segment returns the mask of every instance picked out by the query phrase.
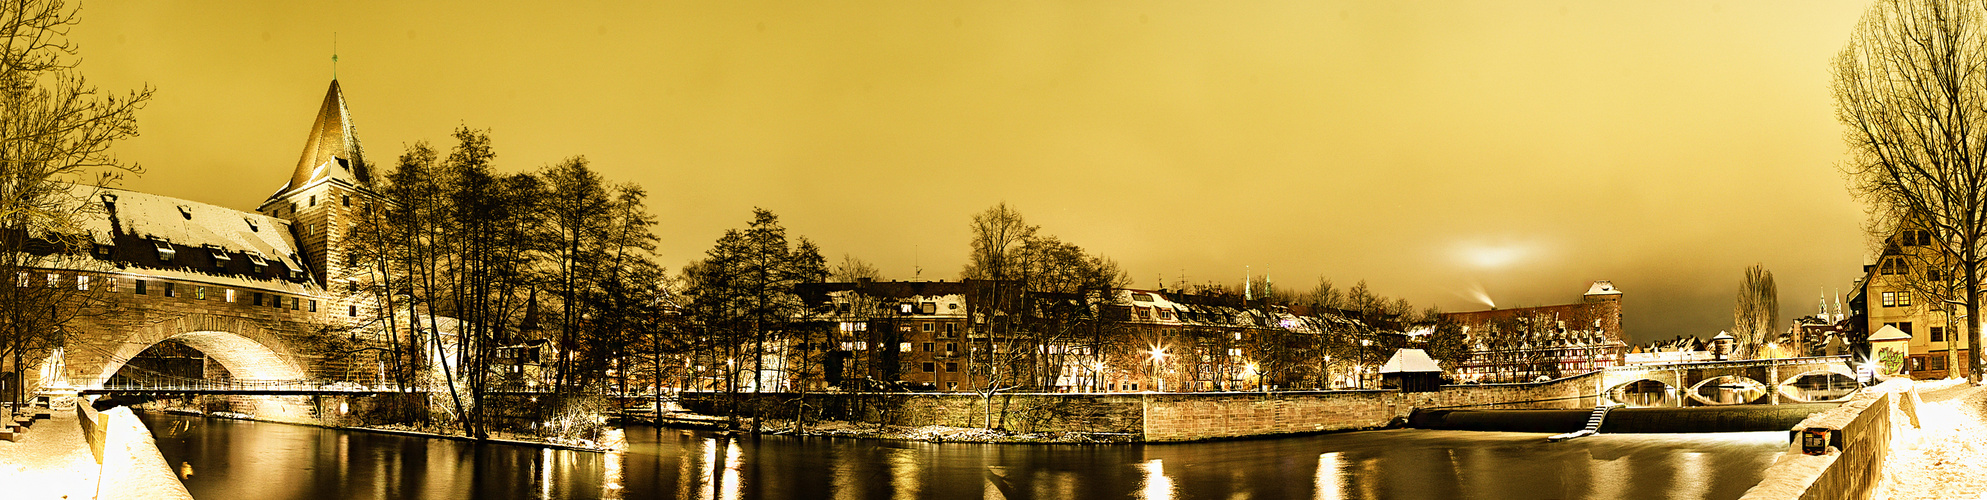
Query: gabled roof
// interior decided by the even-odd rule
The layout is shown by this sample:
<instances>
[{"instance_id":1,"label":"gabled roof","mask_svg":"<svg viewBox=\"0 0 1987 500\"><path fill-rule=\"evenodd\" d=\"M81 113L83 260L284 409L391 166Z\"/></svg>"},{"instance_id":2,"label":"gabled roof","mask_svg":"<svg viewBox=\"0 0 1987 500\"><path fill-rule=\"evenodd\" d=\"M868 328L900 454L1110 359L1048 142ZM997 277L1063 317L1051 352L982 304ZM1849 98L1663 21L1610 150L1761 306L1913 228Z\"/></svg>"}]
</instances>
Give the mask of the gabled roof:
<instances>
[{"instance_id":1,"label":"gabled roof","mask_svg":"<svg viewBox=\"0 0 1987 500\"><path fill-rule=\"evenodd\" d=\"M1380 373L1411 373L1442 372L1439 366L1424 350L1403 348L1398 350L1380 369Z\"/></svg>"},{"instance_id":2,"label":"gabled roof","mask_svg":"<svg viewBox=\"0 0 1987 500\"><path fill-rule=\"evenodd\" d=\"M1872 342L1898 340L1910 340L1912 336L1893 326L1886 325L1880 329L1867 339Z\"/></svg>"},{"instance_id":3,"label":"gabled roof","mask_svg":"<svg viewBox=\"0 0 1987 500\"><path fill-rule=\"evenodd\" d=\"M1588 291L1583 295L1618 295L1622 293L1612 285L1610 280L1600 280L1594 282Z\"/></svg>"},{"instance_id":4,"label":"gabled roof","mask_svg":"<svg viewBox=\"0 0 1987 500\"><path fill-rule=\"evenodd\" d=\"M337 178L361 186L369 186L371 178L369 166L365 161L355 128L338 82L333 80L310 130L303 152L288 184L273 195L272 199L324 179Z\"/></svg>"}]
</instances>

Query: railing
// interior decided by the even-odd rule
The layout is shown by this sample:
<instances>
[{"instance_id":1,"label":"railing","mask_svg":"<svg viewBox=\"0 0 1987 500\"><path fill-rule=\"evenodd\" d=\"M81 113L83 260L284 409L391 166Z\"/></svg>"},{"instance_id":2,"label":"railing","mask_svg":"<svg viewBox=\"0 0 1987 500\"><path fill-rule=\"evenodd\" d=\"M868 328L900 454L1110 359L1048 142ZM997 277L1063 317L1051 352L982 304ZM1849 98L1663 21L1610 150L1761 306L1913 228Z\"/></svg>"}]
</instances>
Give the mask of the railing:
<instances>
[{"instance_id":1,"label":"railing","mask_svg":"<svg viewBox=\"0 0 1987 500\"><path fill-rule=\"evenodd\" d=\"M422 392L426 389L404 388L394 385L369 386L347 382L334 382L318 380L189 380L166 383L108 384L78 388L80 394L145 393L230 394L258 394L281 395L308 394L362 394Z\"/></svg>"}]
</instances>

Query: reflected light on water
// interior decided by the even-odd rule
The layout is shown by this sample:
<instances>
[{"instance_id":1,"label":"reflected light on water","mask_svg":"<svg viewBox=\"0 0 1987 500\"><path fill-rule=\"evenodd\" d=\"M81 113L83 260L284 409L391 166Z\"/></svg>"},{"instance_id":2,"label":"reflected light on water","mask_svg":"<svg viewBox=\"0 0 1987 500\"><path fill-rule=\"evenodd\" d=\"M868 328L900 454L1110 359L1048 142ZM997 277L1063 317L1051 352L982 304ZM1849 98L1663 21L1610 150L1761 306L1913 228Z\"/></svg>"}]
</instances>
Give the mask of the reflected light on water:
<instances>
[{"instance_id":1,"label":"reflected light on water","mask_svg":"<svg viewBox=\"0 0 1987 500\"><path fill-rule=\"evenodd\" d=\"M1315 498L1319 500L1343 500L1344 467L1341 461L1339 452L1321 453L1315 477L1316 491Z\"/></svg>"},{"instance_id":2,"label":"reflected light on water","mask_svg":"<svg viewBox=\"0 0 1987 500\"><path fill-rule=\"evenodd\" d=\"M553 480L553 467L554 453L552 449L548 448L543 448L539 462L540 472L540 476L539 480L541 493L539 498L548 499L555 498L552 496Z\"/></svg>"},{"instance_id":3,"label":"reflected light on water","mask_svg":"<svg viewBox=\"0 0 1987 500\"><path fill-rule=\"evenodd\" d=\"M740 496L741 485L740 480L740 467L742 463L742 450L736 439L728 440L723 477L723 484L721 490L721 500L737 500Z\"/></svg>"},{"instance_id":4,"label":"reflected light on water","mask_svg":"<svg viewBox=\"0 0 1987 500\"><path fill-rule=\"evenodd\" d=\"M1144 471L1143 486L1140 498L1146 500L1169 500L1174 498L1174 487L1172 479L1166 476L1163 471L1163 459L1152 459L1137 466Z\"/></svg>"},{"instance_id":5,"label":"reflected light on water","mask_svg":"<svg viewBox=\"0 0 1987 500\"><path fill-rule=\"evenodd\" d=\"M623 467L622 462L623 452L610 452L603 455L603 476L601 497L615 499L621 498L622 489Z\"/></svg>"},{"instance_id":6,"label":"reflected light on water","mask_svg":"<svg viewBox=\"0 0 1987 500\"><path fill-rule=\"evenodd\" d=\"M920 468L919 453L909 449L891 449L890 464L892 485L895 493L892 498L909 500L920 498L920 487L919 480Z\"/></svg>"},{"instance_id":7,"label":"reflected light on water","mask_svg":"<svg viewBox=\"0 0 1987 500\"><path fill-rule=\"evenodd\" d=\"M1711 486L1706 480L1712 472L1707 464L1707 458L1705 453L1697 452L1685 452L1677 455L1678 463L1670 485L1670 498L1683 499L1692 499L1703 498Z\"/></svg>"}]
</instances>

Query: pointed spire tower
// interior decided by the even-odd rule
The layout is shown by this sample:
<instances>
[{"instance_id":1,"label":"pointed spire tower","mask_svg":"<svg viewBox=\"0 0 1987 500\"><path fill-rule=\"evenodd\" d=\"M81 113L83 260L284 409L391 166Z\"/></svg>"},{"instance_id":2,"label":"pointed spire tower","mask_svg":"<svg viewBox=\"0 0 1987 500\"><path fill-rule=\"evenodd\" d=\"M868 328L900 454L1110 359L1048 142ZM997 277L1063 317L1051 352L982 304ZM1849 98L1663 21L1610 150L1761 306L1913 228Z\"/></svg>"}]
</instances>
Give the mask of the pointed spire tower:
<instances>
[{"instance_id":1,"label":"pointed spire tower","mask_svg":"<svg viewBox=\"0 0 1987 500\"><path fill-rule=\"evenodd\" d=\"M287 183L256 209L258 213L289 221L303 255L293 256L306 264L318 284L327 286L341 274L327 256L341 253L344 235L369 209L378 196L372 189L370 166L365 160L340 84L333 79L307 135L303 151Z\"/></svg>"},{"instance_id":2,"label":"pointed spire tower","mask_svg":"<svg viewBox=\"0 0 1987 500\"><path fill-rule=\"evenodd\" d=\"M272 201L292 191L304 189L319 181L336 178L357 186L371 186L370 168L365 162L358 137L338 81L333 80L307 136L305 147L288 184L271 196Z\"/></svg>"}]
</instances>

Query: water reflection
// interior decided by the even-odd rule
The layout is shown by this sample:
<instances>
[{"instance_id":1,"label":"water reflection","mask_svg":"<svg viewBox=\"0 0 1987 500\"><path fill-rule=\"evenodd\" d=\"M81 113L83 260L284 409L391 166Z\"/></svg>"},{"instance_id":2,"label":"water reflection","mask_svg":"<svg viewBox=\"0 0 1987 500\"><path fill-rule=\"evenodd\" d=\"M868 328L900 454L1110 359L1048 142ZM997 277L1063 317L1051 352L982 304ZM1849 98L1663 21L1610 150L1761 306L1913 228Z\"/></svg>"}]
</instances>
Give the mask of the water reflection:
<instances>
[{"instance_id":1,"label":"water reflection","mask_svg":"<svg viewBox=\"0 0 1987 500\"><path fill-rule=\"evenodd\" d=\"M1328 499L1432 498L1736 498L1754 483L1775 452L1785 449L1783 432L1710 435L1603 435L1550 445L1538 434L1395 430L1217 443L1094 446L941 444L820 438L737 437L687 430L634 427L626 431L627 453L598 454L329 430L296 426L146 415L170 464L178 464L185 483L197 498L307 499L312 498L661 498L711 500L777 498L1305 498Z\"/></svg>"}]
</instances>

